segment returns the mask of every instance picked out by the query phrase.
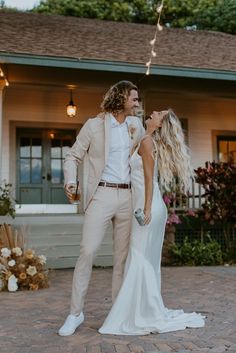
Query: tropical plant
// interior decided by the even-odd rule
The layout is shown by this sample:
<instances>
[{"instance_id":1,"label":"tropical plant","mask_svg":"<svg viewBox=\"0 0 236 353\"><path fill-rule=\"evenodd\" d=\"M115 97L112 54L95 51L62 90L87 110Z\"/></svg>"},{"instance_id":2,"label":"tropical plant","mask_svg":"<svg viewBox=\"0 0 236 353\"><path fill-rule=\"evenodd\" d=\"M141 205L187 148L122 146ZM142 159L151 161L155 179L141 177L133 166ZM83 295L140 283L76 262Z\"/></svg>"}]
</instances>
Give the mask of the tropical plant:
<instances>
[{"instance_id":1,"label":"tropical plant","mask_svg":"<svg viewBox=\"0 0 236 353\"><path fill-rule=\"evenodd\" d=\"M228 250L233 246L235 246L234 241L234 234L236 226L236 166L229 163L206 162L205 168L200 167L195 170L197 183L201 184L205 191L203 197L205 197L205 201L202 205L202 207L199 211L199 215L211 224L214 224L219 221L222 225L225 238L226 250Z\"/></svg>"}]
</instances>

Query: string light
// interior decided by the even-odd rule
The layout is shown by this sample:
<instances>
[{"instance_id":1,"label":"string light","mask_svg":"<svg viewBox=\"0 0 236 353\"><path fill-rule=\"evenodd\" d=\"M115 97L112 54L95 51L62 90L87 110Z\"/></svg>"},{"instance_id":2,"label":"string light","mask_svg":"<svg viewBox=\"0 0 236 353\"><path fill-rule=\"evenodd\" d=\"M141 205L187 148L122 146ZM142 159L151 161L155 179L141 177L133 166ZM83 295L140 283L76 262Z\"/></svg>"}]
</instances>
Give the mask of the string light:
<instances>
[{"instance_id":1,"label":"string light","mask_svg":"<svg viewBox=\"0 0 236 353\"><path fill-rule=\"evenodd\" d=\"M151 66L152 62L152 58L157 56L157 54L155 50L154 49L157 38L158 31L159 32L163 30L163 26L160 24L160 20L163 7L164 0L162 0L161 4L158 7L157 5L156 11L158 15L157 23L155 32L154 37L150 42L151 48L151 52L149 61L145 64L147 68L146 71L146 75L149 75L150 73Z\"/></svg>"},{"instance_id":2,"label":"string light","mask_svg":"<svg viewBox=\"0 0 236 353\"><path fill-rule=\"evenodd\" d=\"M3 70L0 68L0 78L2 78L5 82L5 86L9 86L9 82L6 77Z\"/></svg>"}]
</instances>

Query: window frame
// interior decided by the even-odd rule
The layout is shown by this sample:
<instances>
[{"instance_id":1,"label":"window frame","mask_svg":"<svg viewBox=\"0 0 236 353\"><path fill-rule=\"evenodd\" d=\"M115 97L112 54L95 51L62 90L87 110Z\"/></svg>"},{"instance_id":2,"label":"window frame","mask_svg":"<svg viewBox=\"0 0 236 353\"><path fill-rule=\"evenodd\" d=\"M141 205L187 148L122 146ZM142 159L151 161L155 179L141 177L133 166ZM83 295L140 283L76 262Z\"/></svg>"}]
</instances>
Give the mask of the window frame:
<instances>
[{"instance_id":1,"label":"window frame","mask_svg":"<svg viewBox=\"0 0 236 353\"><path fill-rule=\"evenodd\" d=\"M234 130L213 130L212 133L213 151L213 160L217 161L215 162L220 162L219 159L219 141L225 139L225 141L228 137L228 139L233 138L231 139L236 140L236 131Z\"/></svg>"}]
</instances>

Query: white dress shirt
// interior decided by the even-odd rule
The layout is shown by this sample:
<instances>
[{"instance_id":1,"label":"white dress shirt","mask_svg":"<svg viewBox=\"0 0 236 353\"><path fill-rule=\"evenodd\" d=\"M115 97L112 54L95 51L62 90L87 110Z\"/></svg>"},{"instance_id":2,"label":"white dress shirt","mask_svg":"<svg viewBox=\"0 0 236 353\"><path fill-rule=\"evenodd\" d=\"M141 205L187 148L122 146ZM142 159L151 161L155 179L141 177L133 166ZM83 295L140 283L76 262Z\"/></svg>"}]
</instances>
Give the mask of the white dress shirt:
<instances>
[{"instance_id":1,"label":"white dress shirt","mask_svg":"<svg viewBox=\"0 0 236 353\"><path fill-rule=\"evenodd\" d=\"M130 183L130 168L129 164L130 146L130 139L128 129L128 124L126 120L120 124L112 115L111 119L110 134L110 138L109 151L107 163L104 170L102 175L101 180L113 183Z\"/></svg>"}]
</instances>

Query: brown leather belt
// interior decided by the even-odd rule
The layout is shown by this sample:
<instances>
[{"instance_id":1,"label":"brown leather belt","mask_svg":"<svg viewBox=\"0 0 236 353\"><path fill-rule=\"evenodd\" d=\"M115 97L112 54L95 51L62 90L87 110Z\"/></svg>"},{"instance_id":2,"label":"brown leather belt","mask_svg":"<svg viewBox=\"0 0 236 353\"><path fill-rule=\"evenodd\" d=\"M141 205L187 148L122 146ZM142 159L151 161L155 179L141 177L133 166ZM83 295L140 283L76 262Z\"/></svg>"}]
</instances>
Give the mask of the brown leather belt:
<instances>
[{"instance_id":1,"label":"brown leather belt","mask_svg":"<svg viewBox=\"0 0 236 353\"><path fill-rule=\"evenodd\" d=\"M120 183L122 184L117 183L113 183L102 181L100 182L99 182L98 186L110 187L115 188L125 189L129 189L131 188L131 184L130 183L126 184L128 183Z\"/></svg>"}]
</instances>

